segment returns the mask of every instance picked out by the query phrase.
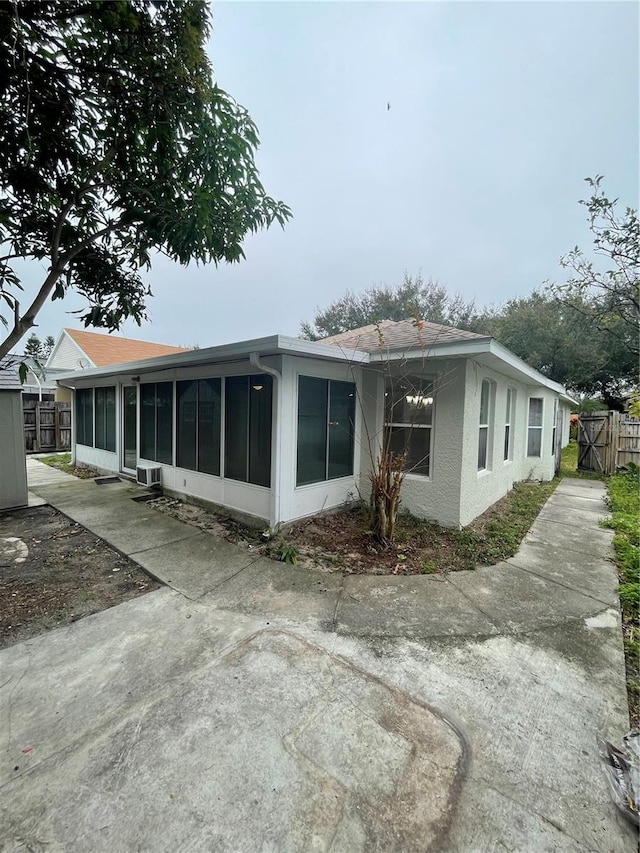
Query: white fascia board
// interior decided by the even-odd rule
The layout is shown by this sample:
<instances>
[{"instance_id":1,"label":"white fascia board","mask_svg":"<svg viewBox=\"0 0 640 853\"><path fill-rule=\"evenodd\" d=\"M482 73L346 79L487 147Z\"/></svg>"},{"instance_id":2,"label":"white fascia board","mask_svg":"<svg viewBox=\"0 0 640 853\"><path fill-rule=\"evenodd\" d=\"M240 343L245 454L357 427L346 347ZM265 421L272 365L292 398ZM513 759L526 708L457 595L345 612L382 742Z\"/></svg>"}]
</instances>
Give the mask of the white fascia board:
<instances>
[{"instance_id":1,"label":"white fascia board","mask_svg":"<svg viewBox=\"0 0 640 853\"><path fill-rule=\"evenodd\" d=\"M371 363L378 362L407 361L434 358L470 357L480 355L490 355L517 371L525 380L548 388L557 393L564 399L572 404L576 402L567 392L563 386L540 373L494 339L488 337L437 344L427 347L405 351L382 351L371 354Z\"/></svg>"},{"instance_id":2,"label":"white fascia board","mask_svg":"<svg viewBox=\"0 0 640 853\"><path fill-rule=\"evenodd\" d=\"M286 354L323 359L364 363L369 361L369 354L359 351L347 352L336 346L331 346L280 335L277 335L195 350L148 359L65 373L59 377L60 381L83 380L127 373L147 373L176 368L198 366L203 364L224 362L249 358L250 353L257 353L262 357L273 355Z\"/></svg>"}]
</instances>

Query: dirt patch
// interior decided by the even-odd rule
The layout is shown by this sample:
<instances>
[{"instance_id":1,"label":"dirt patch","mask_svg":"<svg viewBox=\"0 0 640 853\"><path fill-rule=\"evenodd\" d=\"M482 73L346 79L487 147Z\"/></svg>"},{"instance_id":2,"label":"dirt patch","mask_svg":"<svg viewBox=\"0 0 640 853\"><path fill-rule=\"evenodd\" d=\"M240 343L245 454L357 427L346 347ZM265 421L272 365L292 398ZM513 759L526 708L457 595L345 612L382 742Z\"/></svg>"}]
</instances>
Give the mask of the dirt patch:
<instances>
[{"instance_id":1,"label":"dirt patch","mask_svg":"<svg viewBox=\"0 0 640 853\"><path fill-rule=\"evenodd\" d=\"M0 514L0 647L5 647L103 610L159 587L158 583L145 574L136 564L114 551L103 541L49 506L41 506Z\"/></svg>"},{"instance_id":2,"label":"dirt patch","mask_svg":"<svg viewBox=\"0 0 640 853\"><path fill-rule=\"evenodd\" d=\"M367 510L361 507L322 517L313 517L286 527L283 531L270 535L244 526L226 516L171 498L161 498L149 502L149 506L235 544L276 560L347 574L401 575L426 574L473 569L480 565L492 565L515 554L522 539L540 510L557 485L557 480L550 483L521 483L463 530L454 530L407 515L399 516L394 544L386 547L377 542L372 535Z\"/></svg>"}]
</instances>

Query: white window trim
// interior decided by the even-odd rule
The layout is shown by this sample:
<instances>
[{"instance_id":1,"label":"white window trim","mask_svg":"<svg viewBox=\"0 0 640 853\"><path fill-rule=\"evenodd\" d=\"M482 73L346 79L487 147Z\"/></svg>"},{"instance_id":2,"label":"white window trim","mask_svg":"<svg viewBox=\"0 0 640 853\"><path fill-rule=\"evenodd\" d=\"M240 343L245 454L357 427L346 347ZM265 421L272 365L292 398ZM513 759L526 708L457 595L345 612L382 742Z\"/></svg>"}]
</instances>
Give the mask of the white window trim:
<instances>
[{"instance_id":1,"label":"white window trim","mask_svg":"<svg viewBox=\"0 0 640 853\"><path fill-rule=\"evenodd\" d=\"M383 435L386 434L386 430L391 428L420 429L429 429L429 440L427 457L429 461L429 473L427 474L407 469L404 471L405 477L414 477L418 478L422 481L431 481L433 476L433 444L434 436L433 431L435 416L436 393L435 389L436 379L434 376L421 377L417 376L415 378L431 385L431 390L430 395L432 398L432 420L431 424L420 424L386 420L386 410L383 419ZM385 398L387 392L385 387Z\"/></svg>"},{"instance_id":2,"label":"white window trim","mask_svg":"<svg viewBox=\"0 0 640 853\"><path fill-rule=\"evenodd\" d=\"M544 443L544 397L529 396L528 400L527 409L527 436L526 457L532 459L542 459ZM531 400L542 400L541 424L538 426L530 424L531 412ZM531 430L540 430L540 453L535 455L529 454L529 437Z\"/></svg>"},{"instance_id":3,"label":"white window trim","mask_svg":"<svg viewBox=\"0 0 640 853\"><path fill-rule=\"evenodd\" d=\"M504 437L506 440L506 431L508 426L509 432L508 453L506 458L504 458L504 442L503 445L503 464L506 465L512 464L514 460L514 432L516 405L516 389L508 385L507 389L506 402L508 402L505 413L505 432Z\"/></svg>"},{"instance_id":4,"label":"white window trim","mask_svg":"<svg viewBox=\"0 0 640 853\"><path fill-rule=\"evenodd\" d=\"M482 430L486 430L485 458L483 467L477 467L477 472L478 476L486 475L492 471L492 452L493 436L492 413L492 408L495 384L489 378L484 378L481 384L480 407L478 429L478 452L480 447L480 435ZM487 416L486 424L481 421L482 411L482 392L486 382L488 387Z\"/></svg>"}]
</instances>

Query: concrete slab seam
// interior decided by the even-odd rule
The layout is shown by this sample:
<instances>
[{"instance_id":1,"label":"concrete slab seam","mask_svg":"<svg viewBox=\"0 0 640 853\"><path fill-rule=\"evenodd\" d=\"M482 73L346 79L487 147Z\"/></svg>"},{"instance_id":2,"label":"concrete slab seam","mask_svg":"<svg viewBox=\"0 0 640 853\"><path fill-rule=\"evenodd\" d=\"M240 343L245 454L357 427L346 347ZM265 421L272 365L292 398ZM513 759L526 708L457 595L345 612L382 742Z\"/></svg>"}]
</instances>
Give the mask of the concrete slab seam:
<instances>
[{"instance_id":1,"label":"concrete slab seam","mask_svg":"<svg viewBox=\"0 0 640 853\"><path fill-rule=\"evenodd\" d=\"M554 584L573 593L592 600L607 607L615 606L611 603L569 585L543 574L536 570L519 565L515 562L517 555L509 559L509 565L516 569L539 578L546 582Z\"/></svg>"}]
</instances>

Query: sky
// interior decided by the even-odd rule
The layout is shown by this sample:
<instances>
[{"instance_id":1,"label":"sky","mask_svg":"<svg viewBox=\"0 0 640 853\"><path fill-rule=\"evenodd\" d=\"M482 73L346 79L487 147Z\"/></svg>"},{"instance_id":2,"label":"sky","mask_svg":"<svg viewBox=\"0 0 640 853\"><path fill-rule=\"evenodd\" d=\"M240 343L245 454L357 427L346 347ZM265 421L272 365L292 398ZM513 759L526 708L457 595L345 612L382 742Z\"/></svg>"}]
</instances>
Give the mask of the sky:
<instances>
[{"instance_id":1,"label":"sky","mask_svg":"<svg viewBox=\"0 0 640 853\"><path fill-rule=\"evenodd\" d=\"M153 292L146 324L125 323L122 335L176 345L204 347L271 334L299 335L300 324L349 290L358 292L373 285L400 283L405 272L430 278L482 306L529 294L546 281L563 281L559 258L577 244L589 251L591 240L581 199L590 195L584 177L602 174L607 195L637 209L639 186L639 7L635 2L472 2L216 2L213 6L213 32L208 49L218 84L249 110L262 138L257 161L266 191L291 206L293 218L282 231L278 225L245 239L246 259L235 265L182 267L158 256L146 278ZM57 336L62 326L81 326L70 312L82 305L77 298L49 305L41 312L37 334Z\"/></svg>"}]
</instances>

